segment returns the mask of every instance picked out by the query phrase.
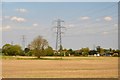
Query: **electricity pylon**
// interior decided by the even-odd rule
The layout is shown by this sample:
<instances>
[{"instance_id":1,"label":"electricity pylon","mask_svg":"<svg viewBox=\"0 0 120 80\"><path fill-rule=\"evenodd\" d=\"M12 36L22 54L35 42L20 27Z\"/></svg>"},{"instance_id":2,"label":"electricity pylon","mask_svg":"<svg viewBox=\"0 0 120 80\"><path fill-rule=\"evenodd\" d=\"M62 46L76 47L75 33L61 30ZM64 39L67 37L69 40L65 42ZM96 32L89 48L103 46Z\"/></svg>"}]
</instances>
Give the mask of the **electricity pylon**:
<instances>
[{"instance_id":1,"label":"electricity pylon","mask_svg":"<svg viewBox=\"0 0 120 80\"><path fill-rule=\"evenodd\" d=\"M62 26L62 23L64 23L64 21L60 19L56 19L58 20L55 20L56 24L55 29L56 27L56 52L58 53L62 45L62 33L63 35L62 29L66 27Z\"/></svg>"}]
</instances>

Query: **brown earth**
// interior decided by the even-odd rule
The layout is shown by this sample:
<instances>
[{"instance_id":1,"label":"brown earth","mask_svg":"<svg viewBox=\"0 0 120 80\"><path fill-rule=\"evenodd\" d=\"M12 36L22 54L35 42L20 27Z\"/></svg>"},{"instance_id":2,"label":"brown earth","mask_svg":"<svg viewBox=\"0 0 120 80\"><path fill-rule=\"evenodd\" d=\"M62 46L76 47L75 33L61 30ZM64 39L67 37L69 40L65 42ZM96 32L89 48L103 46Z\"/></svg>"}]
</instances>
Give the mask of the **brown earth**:
<instances>
[{"instance_id":1,"label":"brown earth","mask_svg":"<svg viewBox=\"0 0 120 80\"><path fill-rule=\"evenodd\" d=\"M64 60L4 60L3 58L2 63L2 77L7 78L117 78L118 76L118 58L116 57L65 57Z\"/></svg>"}]
</instances>

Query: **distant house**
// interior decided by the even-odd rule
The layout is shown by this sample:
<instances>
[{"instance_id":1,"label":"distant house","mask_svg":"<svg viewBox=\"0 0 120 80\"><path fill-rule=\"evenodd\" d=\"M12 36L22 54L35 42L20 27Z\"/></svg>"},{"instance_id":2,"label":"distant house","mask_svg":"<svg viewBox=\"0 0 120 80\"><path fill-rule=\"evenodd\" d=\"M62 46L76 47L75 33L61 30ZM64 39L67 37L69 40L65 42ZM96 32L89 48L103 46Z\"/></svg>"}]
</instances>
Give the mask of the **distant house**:
<instances>
[{"instance_id":1,"label":"distant house","mask_svg":"<svg viewBox=\"0 0 120 80\"><path fill-rule=\"evenodd\" d=\"M105 53L105 56L111 56L115 53L110 52L109 53Z\"/></svg>"},{"instance_id":2,"label":"distant house","mask_svg":"<svg viewBox=\"0 0 120 80\"><path fill-rule=\"evenodd\" d=\"M120 54L118 53L113 53L113 56L118 56Z\"/></svg>"}]
</instances>

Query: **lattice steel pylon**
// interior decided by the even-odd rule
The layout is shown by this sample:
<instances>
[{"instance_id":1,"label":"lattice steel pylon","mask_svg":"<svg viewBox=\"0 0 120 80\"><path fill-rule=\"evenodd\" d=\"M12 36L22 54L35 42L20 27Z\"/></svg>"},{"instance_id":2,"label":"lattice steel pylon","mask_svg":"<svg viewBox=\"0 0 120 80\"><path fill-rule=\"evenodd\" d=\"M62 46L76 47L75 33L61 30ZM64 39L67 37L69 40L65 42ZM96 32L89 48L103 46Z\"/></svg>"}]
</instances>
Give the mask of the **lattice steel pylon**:
<instances>
[{"instance_id":1,"label":"lattice steel pylon","mask_svg":"<svg viewBox=\"0 0 120 80\"><path fill-rule=\"evenodd\" d=\"M56 29L56 51L58 54L58 50L59 52L61 45L62 47L62 38L61 34L64 32L62 32L62 28L66 28L63 26L62 25L62 24L64 21L60 19L55 20L56 24L57 23L55 27Z\"/></svg>"}]
</instances>

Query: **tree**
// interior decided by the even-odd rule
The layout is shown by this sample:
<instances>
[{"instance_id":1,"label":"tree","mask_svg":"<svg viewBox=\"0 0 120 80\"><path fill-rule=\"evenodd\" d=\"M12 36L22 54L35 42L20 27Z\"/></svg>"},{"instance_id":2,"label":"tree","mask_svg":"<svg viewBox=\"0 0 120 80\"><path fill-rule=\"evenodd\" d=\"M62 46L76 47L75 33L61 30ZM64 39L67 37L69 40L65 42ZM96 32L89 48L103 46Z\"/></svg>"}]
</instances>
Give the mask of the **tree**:
<instances>
[{"instance_id":1,"label":"tree","mask_svg":"<svg viewBox=\"0 0 120 80\"><path fill-rule=\"evenodd\" d=\"M101 55L104 55L104 52L105 50L99 46L96 47L98 53Z\"/></svg>"},{"instance_id":2,"label":"tree","mask_svg":"<svg viewBox=\"0 0 120 80\"><path fill-rule=\"evenodd\" d=\"M75 52L71 49L69 49L68 52L70 55L74 55Z\"/></svg>"},{"instance_id":3,"label":"tree","mask_svg":"<svg viewBox=\"0 0 120 80\"><path fill-rule=\"evenodd\" d=\"M63 49L62 45L60 45L60 47L59 51L62 51Z\"/></svg>"},{"instance_id":4,"label":"tree","mask_svg":"<svg viewBox=\"0 0 120 80\"><path fill-rule=\"evenodd\" d=\"M99 46L96 47L98 53L100 53L101 47Z\"/></svg>"},{"instance_id":5,"label":"tree","mask_svg":"<svg viewBox=\"0 0 120 80\"><path fill-rule=\"evenodd\" d=\"M83 48L81 49L83 57L84 56L88 56L89 52L89 48L87 47L88 48Z\"/></svg>"},{"instance_id":6,"label":"tree","mask_svg":"<svg viewBox=\"0 0 120 80\"><path fill-rule=\"evenodd\" d=\"M2 51L3 55L8 55L8 49L12 46L9 44L5 44L4 46L3 44Z\"/></svg>"},{"instance_id":7,"label":"tree","mask_svg":"<svg viewBox=\"0 0 120 80\"><path fill-rule=\"evenodd\" d=\"M53 56L54 54L53 48L49 46L47 46L49 47L45 49L45 54L48 56Z\"/></svg>"},{"instance_id":8,"label":"tree","mask_svg":"<svg viewBox=\"0 0 120 80\"><path fill-rule=\"evenodd\" d=\"M24 55L22 53L22 49L19 45L15 45L5 44L2 48L2 53L4 53L4 55L13 56L20 55Z\"/></svg>"},{"instance_id":9,"label":"tree","mask_svg":"<svg viewBox=\"0 0 120 80\"><path fill-rule=\"evenodd\" d=\"M74 56L80 56L79 52L75 51Z\"/></svg>"},{"instance_id":10,"label":"tree","mask_svg":"<svg viewBox=\"0 0 120 80\"><path fill-rule=\"evenodd\" d=\"M64 49L63 50L63 56L69 56L70 54L66 48Z\"/></svg>"},{"instance_id":11,"label":"tree","mask_svg":"<svg viewBox=\"0 0 120 80\"><path fill-rule=\"evenodd\" d=\"M89 55L92 55L97 54L97 51L95 50L90 50L89 53Z\"/></svg>"},{"instance_id":12,"label":"tree","mask_svg":"<svg viewBox=\"0 0 120 80\"><path fill-rule=\"evenodd\" d=\"M32 48L35 55L36 56L39 58L44 54L44 50L48 45L48 44L47 40L42 38L43 37L39 36L35 38L31 43L31 48Z\"/></svg>"},{"instance_id":13,"label":"tree","mask_svg":"<svg viewBox=\"0 0 120 80\"><path fill-rule=\"evenodd\" d=\"M27 53L31 50L29 48L25 48L24 51L26 53Z\"/></svg>"},{"instance_id":14,"label":"tree","mask_svg":"<svg viewBox=\"0 0 120 80\"><path fill-rule=\"evenodd\" d=\"M16 55L24 56L25 55L22 50L21 46L17 45L13 45L11 48L13 53L14 53L16 57Z\"/></svg>"},{"instance_id":15,"label":"tree","mask_svg":"<svg viewBox=\"0 0 120 80\"><path fill-rule=\"evenodd\" d=\"M24 51L25 55L27 56L31 56L32 55L30 49L29 48L25 48Z\"/></svg>"}]
</instances>

